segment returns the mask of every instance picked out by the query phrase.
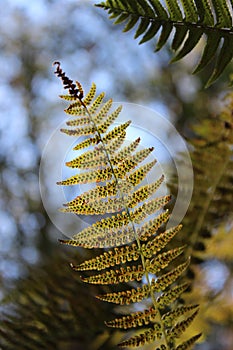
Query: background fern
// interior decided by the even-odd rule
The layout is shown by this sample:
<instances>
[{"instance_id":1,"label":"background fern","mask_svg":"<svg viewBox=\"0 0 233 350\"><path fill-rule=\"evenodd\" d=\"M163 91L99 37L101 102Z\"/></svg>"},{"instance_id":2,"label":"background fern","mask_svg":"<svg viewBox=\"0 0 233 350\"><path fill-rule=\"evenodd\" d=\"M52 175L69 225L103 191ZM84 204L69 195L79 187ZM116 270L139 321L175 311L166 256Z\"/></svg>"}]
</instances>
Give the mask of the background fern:
<instances>
[{"instance_id":1,"label":"background fern","mask_svg":"<svg viewBox=\"0 0 233 350\"><path fill-rule=\"evenodd\" d=\"M227 246L231 247L232 237L232 222L233 218L231 205L233 196L232 146L233 142L233 121L232 117L233 105L233 98L232 93L227 93L219 107L219 112L208 118L203 118L194 126L195 134L190 142L194 148L191 154L194 170L195 182L193 196L187 213L183 221L184 227L180 234L176 236L169 246L170 249L176 245L187 243L188 249L183 253L191 256L191 260L190 265L181 278L183 282L189 282L189 288L183 296L185 303L190 303L198 299L202 306L198 320L192 324L189 331L193 332L201 327L206 334L210 332L209 323L210 317L217 330L225 316L227 321L232 315L232 306L228 304L228 313L226 313L224 297L230 293L230 286L232 282L232 278L230 273L220 277L216 272L216 279L219 280L219 285L214 287L209 282L208 274L206 272L207 266L214 270L220 268L230 271L231 269L232 253L228 250ZM173 185L171 186L173 194L177 193ZM221 319L215 315L215 311L221 315ZM200 286L205 284L204 291ZM188 184L183 184L184 190Z\"/></svg>"},{"instance_id":2,"label":"background fern","mask_svg":"<svg viewBox=\"0 0 233 350\"><path fill-rule=\"evenodd\" d=\"M212 74L205 86L211 85L222 73L233 57L233 25L232 6L225 0L217 1L200 0L196 1L190 0L184 0L180 3L175 0L165 0L166 6L164 6L160 0L142 0L138 1L116 0L108 0L97 5L97 6L107 10L111 19L116 19L114 23L118 24L122 22L126 22L123 32L127 32L137 25L135 38L142 36L139 45L154 38L161 28L161 32L156 45L155 51L159 51L167 42L172 32L175 31L171 44L171 49L176 53L171 62L179 61L195 48L202 36L205 35L205 46L199 62L193 73L197 73L208 65L215 56L216 62Z\"/></svg>"},{"instance_id":3,"label":"background fern","mask_svg":"<svg viewBox=\"0 0 233 350\"><path fill-rule=\"evenodd\" d=\"M29 274L27 278L18 281L17 286L14 290L8 290L7 296L1 304L0 343L0 348L6 350L11 350L15 349L22 350L33 350L44 349L53 350L56 348L60 350L83 349L107 349L112 350L114 347L114 343L120 340L120 334L113 334L113 329L104 327L104 321L111 313L114 318L114 314L108 304L101 303L93 303L93 293L109 292L112 289L102 286L94 287L88 291L84 289L79 277L76 273L72 273L71 268L67 264L67 260L72 260L79 261L80 257L70 250L64 249L58 245L50 256L50 261L42 263L36 267L30 267Z\"/></svg>"}]
</instances>

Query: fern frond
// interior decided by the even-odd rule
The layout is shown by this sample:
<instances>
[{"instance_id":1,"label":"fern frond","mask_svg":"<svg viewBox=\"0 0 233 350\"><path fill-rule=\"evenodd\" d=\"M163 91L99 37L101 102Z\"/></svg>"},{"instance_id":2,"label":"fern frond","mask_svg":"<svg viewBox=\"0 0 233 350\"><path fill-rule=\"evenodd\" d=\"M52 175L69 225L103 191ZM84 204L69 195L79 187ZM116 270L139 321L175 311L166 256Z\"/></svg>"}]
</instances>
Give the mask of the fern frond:
<instances>
[{"instance_id":1,"label":"fern frond","mask_svg":"<svg viewBox=\"0 0 233 350\"><path fill-rule=\"evenodd\" d=\"M107 131L121 111L121 106L111 113L112 99L103 104L104 92L95 97L96 91L95 84L91 88L89 94L85 97L80 83L73 84L71 80L65 76L59 65L59 74L67 84L73 97L71 105L66 109L67 114L79 115L76 119L67 121L67 125L72 129L63 130L69 135L86 135L87 139L78 144L74 149L81 149L87 146L94 146L74 159L66 162L66 166L79 169L79 173L57 183L66 186L93 183L95 187L81 194L64 205L61 212L71 212L81 215L100 215L111 214L96 221L68 240L60 240L64 244L88 248L112 248L93 258L85 261L78 265L70 264L75 271L101 271L101 273L80 277L83 282L100 285L111 285L132 282L136 283L140 282L138 287L117 292L109 293L97 296L101 300L121 305L139 302L145 299L151 299L152 305L149 309L121 317L106 323L108 326L126 329L139 326L150 326L139 335L134 336L118 345L121 346L138 346L158 340L160 346L164 342L168 347L171 342L175 344L175 338L179 336L192 321L197 311L177 323L177 319L196 308L196 305L179 308L175 308L164 314L163 308L176 300L188 285L172 286L188 267L189 259L168 271L163 271L170 263L184 252L184 246L180 246L160 252L180 230L181 225L158 233L158 229L169 219L169 211L163 211L163 207L170 201L171 196L167 195L156 198L152 197L155 192L164 180L164 176L150 184L140 185L157 161L145 162L153 150L153 147L136 150L140 143L139 137L128 145L123 146L126 136L126 129L130 124L130 120ZM154 14L152 8L143 0L127 5L125 1L119 0L118 5L133 10L140 8L146 16ZM167 28L163 27L160 43L165 40L168 34ZM144 29L145 22L138 29L137 34ZM118 21L124 20L126 15L122 14ZM192 9L187 6L187 15ZM154 214L161 209L159 216ZM143 165L139 166L144 161Z\"/></svg>"},{"instance_id":2,"label":"fern frond","mask_svg":"<svg viewBox=\"0 0 233 350\"><path fill-rule=\"evenodd\" d=\"M176 53L171 62L179 60L185 56L194 49L202 36L205 36L206 40L200 61L193 73L196 73L207 66L207 64L215 58L216 62L215 67L210 78L207 83L207 86L211 85L221 74L233 57L233 33L232 26L233 18L232 11L229 9L227 0L214 0L211 7L208 0L192 1L194 0L182 0L179 2L176 0L166 0L166 6L159 0L132 1L130 5L124 0L107 0L95 5L108 11L111 19L115 18L115 24L125 22L126 24L123 31L127 31L137 26L135 30L135 38L143 36L139 44L143 43L155 37L161 27L161 32L156 44L156 51L160 50L167 42L174 28L175 32L171 45L171 49Z\"/></svg>"}]
</instances>

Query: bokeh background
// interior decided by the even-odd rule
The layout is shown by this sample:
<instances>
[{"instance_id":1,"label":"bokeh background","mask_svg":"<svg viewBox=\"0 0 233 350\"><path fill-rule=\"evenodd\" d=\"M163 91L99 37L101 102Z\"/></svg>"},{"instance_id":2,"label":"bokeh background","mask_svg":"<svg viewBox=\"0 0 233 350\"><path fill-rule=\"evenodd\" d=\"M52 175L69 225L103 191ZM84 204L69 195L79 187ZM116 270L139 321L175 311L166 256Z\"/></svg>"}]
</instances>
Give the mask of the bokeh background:
<instances>
[{"instance_id":1,"label":"bokeh background","mask_svg":"<svg viewBox=\"0 0 233 350\"><path fill-rule=\"evenodd\" d=\"M93 80L100 91L106 91L108 97L113 97L115 101L126 101L140 104L156 110L175 125L180 134L188 140L195 134L191 126L216 113L221 96L230 91L227 85L227 78L232 69L231 64L220 80L207 90L203 89L209 69L197 76L191 75L191 71L196 62L203 47L203 41L185 60L169 66L171 54L167 46L159 53L153 53L153 41L139 47L131 32L123 34L120 27L108 20L106 12L94 7L94 1L63 0L7 0L1 2L0 41L0 175L0 297L2 301L0 321L0 349L7 349L62 349L114 349L121 336L105 328L102 320L111 318L112 308L97 302L93 297L96 289L82 286L77 275L70 270L68 263L73 259L82 260L85 253L59 245L57 240L62 235L50 221L43 207L39 189L39 168L42 151L52 132L64 119L64 103L57 97L63 91L59 80L54 76L52 64L55 60L61 61L63 68L69 76L82 82L87 91ZM224 297L230 316L219 315L219 324L216 319L208 324L208 335L203 343L196 347L201 350L232 349L232 302L233 294L231 253L227 260L211 261L203 267L210 283L206 288L214 294L220 294L225 287L230 291ZM228 231L232 235L232 213L229 208L227 223Z\"/></svg>"}]
</instances>

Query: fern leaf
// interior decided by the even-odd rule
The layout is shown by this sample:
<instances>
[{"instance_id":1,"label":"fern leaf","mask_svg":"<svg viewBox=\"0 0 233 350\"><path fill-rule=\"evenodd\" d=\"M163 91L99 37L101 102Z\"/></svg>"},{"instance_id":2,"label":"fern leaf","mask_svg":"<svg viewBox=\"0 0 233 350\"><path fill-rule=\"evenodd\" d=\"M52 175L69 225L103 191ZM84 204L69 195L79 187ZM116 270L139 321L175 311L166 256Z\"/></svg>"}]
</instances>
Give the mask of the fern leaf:
<instances>
[{"instance_id":1,"label":"fern leaf","mask_svg":"<svg viewBox=\"0 0 233 350\"><path fill-rule=\"evenodd\" d=\"M150 309L147 309L143 311L136 312L126 316L120 317L122 318L117 318L111 321L105 322L108 327L121 328L126 329L141 326L147 325L150 323L155 321L158 312L155 308L151 307Z\"/></svg>"},{"instance_id":2,"label":"fern leaf","mask_svg":"<svg viewBox=\"0 0 233 350\"><path fill-rule=\"evenodd\" d=\"M110 131L105 135L104 134L102 141L103 139L103 143L105 143L113 139L119 135L123 133L122 132L131 124L131 121L128 121L120 125L115 127L114 129Z\"/></svg>"},{"instance_id":3,"label":"fern leaf","mask_svg":"<svg viewBox=\"0 0 233 350\"><path fill-rule=\"evenodd\" d=\"M78 97L74 96L68 94L66 95L61 94L63 95L59 95L59 97L67 101L75 101L78 99L76 98ZM78 105L81 106L80 100L79 102L78 100Z\"/></svg>"},{"instance_id":4,"label":"fern leaf","mask_svg":"<svg viewBox=\"0 0 233 350\"><path fill-rule=\"evenodd\" d=\"M101 186L96 186L95 188L88 191L75 198L75 199L65 204L65 206L70 206L70 207L78 205L80 205L83 203L87 203L92 202L96 200L96 198L104 198L108 197L115 196L117 192L117 185L115 181L111 181L106 184L107 185Z\"/></svg>"},{"instance_id":5,"label":"fern leaf","mask_svg":"<svg viewBox=\"0 0 233 350\"><path fill-rule=\"evenodd\" d=\"M56 183L59 185L63 185L68 186L72 185L89 183L96 182L103 182L111 179L112 177L112 172L110 167L106 167L105 169L101 169L99 170L81 173L70 177L70 178L67 179Z\"/></svg>"},{"instance_id":6,"label":"fern leaf","mask_svg":"<svg viewBox=\"0 0 233 350\"><path fill-rule=\"evenodd\" d=\"M195 2L200 20L204 25L213 26L214 26L214 16L212 11L208 0L196 0Z\"/></svg>"},{"instance_id":7,"label":"fern leaf","mask_svg":"<svg viewBox=\"0 0 233 350\"><path fill-rule=\"evenodd\" d=\"M109 100L105 103L103 105L99 110L93 117L93 120L95 124L100 124L106 117L108 113L112 106L112 99ZM120 109L122 108L120 107L119 107Z\"/></svg>"},{"instance_id":8,"label":"fern leaf","mask_svg":"<svg viewBox=\"0 0 233 350\"><path fill-rule=\"evenodd\" d=\"M134 169L137 165L143 161L153 150L153 148L147 148L149 149L144 149L139 151L135 154L123 160L123 159L118 163L117 161L117 165L114 169L114 173L117 178L124 179L127 173ZM114 161L113 164L114 166Z\"/></svg>"},{"instance_id":9,"label":"fern leaf","mask_svg":"<svg viewBox=\"0 0 233 350\"><path fill-rule=\"evenodd\" d=\"M171 20L174 21L172 20L182 21L183 18L182 13L179 6L177 2L177 0L166 0L167 7L170 15Z\"/></svg>"},{"instance_id":10,"label":"fern leaf","mask_svg":"<svg viewBox=\"0 0 233 350\"><path fill-rule=\"evenodd\" d=\"M160 18L166 20L168 19L168 15L165 9L160 2L161 1L155 0L151 0L150 3L155 12L158 16Z\"/></svg>"},{"instance_id":11,"label":"fern leaf","mask_svg":"<svg viewBox=\"0 0 233 350\"><path fill-rule=\"evenodd\" d=\"M178 323L168 331L168 336L173 339L175 338L179 338L184 332L186 329L191 323L197 315L199 310L196 310L193 314L184 320Z\"/></svg>"},{"instance_id":12,"label":"fern leaf","mask_svg":"<svg viewBox=\"0 0 233 350\"><path fill-rule=\"evenodd\" d=\"M183 225L179 225L177 226L167 230L164 232L158 235L152 240L147 243L142 245L142 250L145 257L150 258L156 253L154 252L158 252L165 247L170 240L179 232L182 226ZM161 214L162 218L165 217L167 220L168 216L168 212ZM155 219L155 226L157 230L157 224ZM141 240L141 235L139 235L139 236ZM152 228L153 230L153 225Z\"/></svg>"},{"instance_id":13,"label":"fern leaf","mask_svg":"<svg viewBox=\"0 0 233 350\"><path fill-rule=\"evenodd\" d=\"M113 140L120 135L122 135L123 134L125 129L130 125L131 121L129 121L127 122L115 127L115 128L106 134L103 138L103 142L106 143L107 143ZM89 146L98 144L100 141L100 140L99 136L94 136L96 137L93 137L83 141L73 148L74 150L78 150L84 148L89 147Z\"/></svg>"},{"instance_id":14,"label":"fern leaf","mask_svg":"<svg viewBox=\"0 0 233 350\"><path fill-rule=\"evenodd\" d=\"M118 212L124 209L125 205L124 199L120 198L115 198L113 199L109 199L106 201L96 200L89 204L85 203L78 204L71 206L67 208L61 208L60 211L63 212L73 212L80 215L103 215L106 213L113 213Z\"/></svg>"},{"instance_id":15,"label":"fern leaf","mask_svg":"<svg viewBox=\"0 0 233 350\"><path fill-rule=\"evenodd\" d=\"M175 350L187 350L191 349L191 348L201 336L201 333L198 334L192 337L175 348Z\"/></svg>"},{"instance_id":16,"label":"fern leaf","mask_svg":"<svg viewBox=\"0 0 233 350\"><path fill-rule=\"evenodd\" d=\"M100 141L99 136L94 136L96 137L89 138L76 145L73 149L74 150L78 150L89 147L90 146L92 146L98 144Z\"/></svg>"},{"instance_id":17,"label":"fern leaf","mask_svg":"<svg viewBox=\"0 0 233 350\"><path fill-rule=\"evenodd\" d=\"M74 102L66 109L65 110L66 113L72 116L83 116L87 115L86 111L83 110L82 106L80 101L77 101L75 98L75 102Z\"/></svg>"},{"instance_id":18,"label":"fern leaf","mask_svg":"<svg viewBox=\"0 0 233 350\"><path fill-rule=\"evenodd\" d=\"M169 265L169 263L181 254L182 254L186 246L182 246L184 247L179 247L160 254L151 260L149 260L147 265L146 267L147 271L148 271L155 274L157 273L162 269L163 269Z\"/></svg>"},{"instance_id":19,"label":"fern leaf","mask_svg":"<svg viewBox=\"0 0 233 350\"><path fill-rule=\"evenodd\" d=\"M69 162L66 163L67 166L74 168L82 168L95 167L96 161L101 161L102 166L103 165L107 165L108 161L106 154L107 151L111 156L120 146L124 142L126 133L122 131L122 134L117 135L114 139L109 141L104 148L102 145L98 146L91 150L84 153L78 157Z\"/></svg>"},{"instance_id":20,"label":"fern leaf","mask_svg":"<svg viewBox=\"0 0 233 350\"><path fill-rule=\"evenodd\" d=\"M96 130L94 126L90 125L87 126L82 128L70 129L66 129L62 128L61 131L62 132L68 135L73 136L83 136L90 135L94 134Z\"/></svg>"},{"instance_id":21,"label":"fern leaf","mask_svg":"<svg viewBox=\"0 0 233 350\"><path fill-rule=\"evenodd\" d=\"M100 93L92 103L88 109L88 111L90 115L95 114L98 109L100 106L104 98L105 94L103 91L102 93Z\"/></svg>"},{"instance_id":22,"label":"fern leaf","mask_svg":"<svg viewBox=\"0 0 233 350\"><path fill-rule=\"evenodd\" d=\"M70 120L65 123L69 126L83 126L90 123L90 119L89 116L84 117L82 112L82 115L80 112L80 116L81 116L83 117L78 119L72 120Z\"/></svg>"},{"instance_id":23,"label":"fern leaf","mask_svg":"<svg viewBox=\"0 0 233 350\"><path fill-rule=\"evenodd\" d=\"M139 184L143 181L147 174L153 167L156 163L156 160L153 161L144 165L140 167L135 171L130 174L127 179L133 186L135 186Z\"/></svg>"},{"instance_id":24,"label":"fern leaf","mask_svg":"<svg viewBox=\"0 0 233 350\"><path fill-rule=\"evenodd\" d=\"M222 0L212 0L213 5L215 10L216 18L217 20L216 27L223 28L227 28L232 27L232 17L229 11L226 1Z\"/></svg>"},{"instance_id":25,"label":"fern leaf","mask_svg":"<svg viewBox=\"0 0 233 350\"><path fill-rule=\"evenodd\" d=\"M83 101L86 106L89 106L93 100L96 94L96 84L94 83L93 82L89 91L85 96Z\"/></svg>"},{"instance_id":26,"label":"fern leaf","mask_svg":"<svg viewBox=\"0 0 233 350\"><path fill-rule=\"evenodd\" d=\"M122 267L118 270L109 270L104 273L98 275L87 277L82 277L82 281L85 282L95 284L115 284L132 281L141 281L145 271L141 265L137 265L139 266L128 266L125 268Z\"/></svg>"},{"instance_id":27,"label":"fern leaf","mask_svg":"<svg viewBox=\"0 0 233 350\"><path fill-rule=\"evenodd\" d=\"M135 15L131 15L130 14L129 19L123 30L123 32L126 32L132 29L136 24L138 22L139 16Z\"/></svg>"},{"instance_id":28,"label":"fern leaf","mask_svg":"<svg viewBox=\"0 0 233 350\"><path fill-rule=\"evenodd\" d=\"M203 30L199 28L194 28L196 29L190 28L189 31L187 39L186 39L182 48L178 53L171 61L171 62L175 62L179 60L185 56L196 46L203 34Z\"/></svg>"},{"instance_id":29,"label":"fern leaf","mask_svg":"<svg viewBox=\"0 0 233 350\"><path fill-rule=\"evenodd\" d=\"M172 24L168 22L168 23L162 25L162 31L160 35L159 39L157 43L155 51L159 51L166 43L169 37L171 32L172 32L173 26Z\"/></svg>"},{"instance_id":30,"label":"fern leaf","mask_svg":"<svg viewBox=\"0 0 233 350\"><path fill-rule=\"evenodd\" d=\"M102 295L97 296L98 299L109 302L115 303L120 305L133 303L135 302L139 302L145 298L149 297L149 289L147 284L142 287L138 287L137 289L133 289L116 293L109 293ZM161 291L167 287L171 284L184 272L188 265L188 262L180 265L171 273L166 274L164 280L162 276L155 282L153 279L152 287L154 291ZM159 299L159 303L162 307L162 305L168 305L182 293L188 287L187 283L180 286L176 287L168 292L164 293Z\"/></svg>"},{"instance_id":31,"label":"fern leaf","mask_svg":"<svg viewBox=\"0 0 233 350\"><path fill-rule=\"evenodd\" d=\"M148 18L141 18L140 23L137 29L134 37L135 39L139 37L141 35L146 31L150 24L150 22Z\"/></svg>"},{"instance_id":32,"label":"fern leaf","mask_svg":"<svg viewBox=\"0 0 233 350\"><path fill-rule=\"evenodd\" d=\"M140 254L136 244L131 244L133 245L128 245L105 252L99 256L95 258L88 260L84 261L84 262L77 266L73 266L74 269L78 271L91 270L103 270L103 269L124 263L138 260L140 256Z\"/></svg>"},{"instance_id":33,"label":"fern leaf","mask_svg":"<svg viewBox=\"0 0 233 350\"><path fill-rule=\"evenodd\" d=\"M189 283L185 283L174 287L168 291L161 294L157 299L157 303L160 309L162 309L171 304L176 300L177 300L182 293L189 287Z\"/></svg>"},{"instance_id":34,"label":"fern leaf","mask_svg":"<svg viewBox=\"0 0 233 350\"><path fill-rule=\"evenodd\" d=\"M129 157L132 153L138 146L140 142L140 138L137 138L136 140L132 142L127 146L121 149L111 160L114 165L118 164L118 162L120 162L127 157Z\"/></svg>"},{"instance_id":35,"label":"fern leaf","mask_svg":"<svg viewBox=\"0 0 233 350\"><path fill-rule=\"evenodd\" d=\"M218 49L221 38L221 37L217 32L215 36L209 36L207 37L207 41L205 47L200 61L197 66L193 72L193 74L194 74L200 71L211 61L215 54L217 49Z\"/></svg>"},{"instance_id":36,"label":"fern leaf","mask_svg":"<svg viewBox=\"0 0 233 350\"><path fill-rule=\"evenodd\" d=\"M207 83L207 87L211 85L222 73L225 68L232 59L233 53L233 36L231 37L225 36L223 37L224 41L217 59L217 62L214 70L212 75L208 81Z\"/></svg>"},{"instance_id":37,"label":"fern leaf","mask_svg":"<svg viewBox=\"0 0 233 350\"><path fill-rule=\"evenodd\" d=\"M103 123L97 126L98 132L101 134L105 133L109 127L115 120L119 115L122 109L122 106L119 106L114 112L107 116Z\"/></svg>"},{"instance_id":38,"label":"fern leaf","mask_svg":"<svg viewBox=\"0 0 233 350\"><path fill-rule=\"evenodd\" d=\"M162 338L161 324L154 324L153 328L148 328L142 333L133 337L132 337L125 341L121 342L118 346L123 347L136 347L146 345L144 344L149 344L153 342Z\"/></svg>"},{"instance_id":39,"label":"fern leaf","mask_svg":"<svg viewBox=\"0 0 233 350\"><path fill-rule=\"evenodd\" d=\"M148 29L143 36L139 43L140 44L144 43L150 40L156 35L159 30L161 26L161 24L159 23L151 23Z\"/></svg>"},{"instance_id":40,"label":"fern leaf","mask_svg":"<svg viewBox=\"0 0 233 350\"><path fill-rule=\"evenodd\" d=\"M168 219L170 215L168 210L166 210L166 211L162 213L155 218L145 223L141 228L137 230L137 234L140 239L140 241L146 241L149 239L148 238L157 233L157 231L163 223L165 223ZM142 245L142 249L143 253L146 257L150 257L148 256L149 250L148 252L145 246L146 245ZM155 251L154 250L153 246L152 248L151 246L151 252ZM159 247L159 243L157 246Z\"/></svg>"},{"instance_id":41,"label":"fern leaf","mask_svg":"<svg viewBox=\"0 0 233 350\"><path fill-rule=\"evenodd\" d=\"M191 311L196 308L200 306L198 305L188 305L186 306L182 306L175 309L169 312L168 312L162 316L162 318L166 326L171 327L175 320L181 316L182 316L186 313Z\"/></svg>"},{"instance_id":42,"label":"fern leaf","mask_svg":"<svg viewBox=\"0 0 233 350\"><path fill-rule=\"evenodd\" d=\"M96 296L96 298L104 301L113 303L121 305L139 302L148 297L149 295L149 289L147 285L142 286L144 287L138 287L137 289L133 289L120 292L109 293L101 295Z\"/></svg>"},{"instance_id":43,"label":"fern leaf","mask_svg":"<svg viewBox=\"0 0 233 350\"><path fill-rule=\"evenodd\" d=\"M193 0L181 0L181 1L183 5L185 16L185 20L188 22L197 22L198 20L198 13L194 3Z\"/></svg>"},{"instance_id":44,"label":"fern leaf","mask_svg":"<svg viewBox=\"0 0 233 350\"><path fill-rule=\"evenodd\" d=\"M162 175L160 179L151 184L140 187L139 189L135 191L129 199L128 203L127 204L128 207L131 208L135 207L136 205L142 201L143 201L153 194L159 187L163 181L164 180L164 176Z\"/></svg>"},{"instance_id":45,"label":"fern leaf","mask_svg":"<svg viewBox=\"0 0 233 350\"><path fill-rule=\"evenodd\" d=\"M103 149L99 148L96 148L96 149L89 151L86 152L80 156L76 158L71 161L66 162L66 166L73 168L81 168L87 164L95 161L99 161L103 160L107 161L107 158L105 153Z\"/></svg>"},{"instance_id":46,"label":"fern leaf","mask_svg":"<svg viewBox=\"0 0 233 350\"><path fill-rule=\"evenodd\" d=\"M188 31L186 27L181 24L176 24L175 27L175 33L173 39L172 44L171 46L172 50L177 51L182 44L182 43L184 40Z\"/></svg>"},{"instance_id":47,"label":"fern leaf","mask_svg":"<svg viewBox=\"0 0 233 350\"><path fill-rule=\"evenodd\" d=\"M81 125L81 123L82 119L83 119L83 125L86 120L87 125L91 121L89 116L88 116L86 111L81 107L77 108L79 109L74 108L66 109L65 111L69 114L81 116L86 115L86 117L85 118L81 118L75 119L67 122L66 124L69 126L76 126ZM108 100L99 111L93 118L93 121L97 124L101 122L104 119L112 105L112 100Z\"/></svg>"},{"instance_id":48,"label":"fern leaf","mask_svg":"<svg viewBox=\"0 0 233 350\"><path fill-rule=\"evenodd\" d=\"M168 195L166 196L160 197L149 201L143 204L139 207L134 210L131 215L132 220L136 223L140 223L148 216L160 209L164 206L170 201L171 197L172 196Z\"/></svg>"},{"instance_id":49,"label":"fern leaf","mask_svg":"<svg viewBox=\"0 0 233 350\"><path fill-rule=\"evenodd\" d=\"M94 248L107 248L116 247L133 242L135 239L135 234L134 230L130 227L125 227L118 229L102 231L98 233L98 229L91 227L88 232L93 233L93 236L89 236L88 238L80 237L79 238L80 234L74 235L74 239L68 240L61 240L62 243L70 245L82 247L91 249ZM87 234L87 231L84 233Z\"/></svg>"},{"instance_id":50,"label":"fern leaf","mask_svg":"<svg viewBox=\"0 0 233 350\"><path fill-rule=\"evenodd\" d=\"M143 43L154 38L161 27L163 28L157 42L156 51L160 50L168 41L175 27L175 35L172 41L171 47L175 51L175 55L170 62L174 62L181 59L194 49L202 36L206 36L208 45L206 44L201 58L200 59L201 64L200 69L205 68L213 57L213 51L217 59L217 61L213 72L207 84L207 86L214 82L221 74L233 57L233 53L230 48L226 59L222 62L223 52L221 55L221 50L214 50L209 43L214 41L216 36L220 38L219 42L227 40L232 46L232 39L233 35L232 28L233 17L232 12L229 8L227 0L214 0L210 7L209 0L183 0L179 1L175 0L166 0L165 3L160 0L140 0L140 3L134 1L130 6L126 0L107 0L96 5L110 12L112 18L116 19L115 23L127 21L124 31L127 31L135 27L135 38L142 36L139 44ZM213 44L218 48L217 42ZM188 39L185 38L188 33ZM193 72L197 73L199 69Z\"/></svg>"},{"instance_id":51,"label":"fern leaf","mask_svg":"<svg viewBox=\"0 0 233 350\"><path fill-rule=\"evenodd\" d=\"M169 272L163 275L156 280L154 279L152 279L151 286L152 290L156 292L164 291L167 287L169 287L172 283L176 281L179 276L186 270L189 264L189 260L188 259L185 263L181 264L180 265Z\"/></svg>"}]
</instances>

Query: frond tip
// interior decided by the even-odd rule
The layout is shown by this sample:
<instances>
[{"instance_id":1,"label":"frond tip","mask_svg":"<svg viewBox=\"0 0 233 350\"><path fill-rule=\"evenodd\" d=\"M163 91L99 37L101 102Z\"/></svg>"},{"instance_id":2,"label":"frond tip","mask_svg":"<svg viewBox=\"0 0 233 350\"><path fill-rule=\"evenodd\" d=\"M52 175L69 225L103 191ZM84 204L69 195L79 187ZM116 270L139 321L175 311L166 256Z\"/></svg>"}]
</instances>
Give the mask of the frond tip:
<instances>
[{"instance_id":1,"label":"frond tip","mask_svg":"<svg viewBox=\"0 0 233 350\"><path fill-rule=\"evenodd\" d=\"M76 84L69 78L66 76L65 72L63 72L60 66L60 62L58 61L56 61L52 64L57 66L56 70L54 73L63 80L62 81L62 82L65 89L68 89L69 95L72 99L77 99L81 102L82 99L84 94L82 86L77 80L76 83Z\"/></svg>"},{"instance_id":2,"label":"frond tip","mask_svg":"<svg viewBox=\"0 0 233 350\"><path fill-rule=\"evenodd\" d=\"M157 41L155 51L159 51L167 42L172 33L175 33L171 42L171 48L175 54L171 62L174 62L181 59L194 49L203 36L206 40L203 51L199 63L194 71L195 74L207 66L213 59L217 60L212 74L207 83L207 86L211 85L222 73L233 58L233 32L232 28L233 18L232 11L229 7L227 0L214 0L210 6L209 1L205 0L197 1L190 0L186 1L168 0L164 1L156 0L124 1L126 0L107 0L95 5L108 11L111 19L115 19L115 25L125 21L124 32L128 31L137 26L135 30L135 38L142 36L139 45L154 38L161 28L160 36Z\"/></svg>"},{"instance_id":3,"label":"frond tip","mask_svg":"<svg viewBox=\"0 0 233 350\"><path fill-rule=\"evenodd\" d=\"M68 168L78 169L78 173L62 180L57 185L68 186L79 184L90 184L94 186L65 204L61 210L64 213L70 212L80 215L102 215L94 223L75 234L71 239L59 241L65 244L91 249L96 248L103 248L108 249L99 255L82 262L78 265L70 264L74 271L83 271L82 281L87 283L101 285L125 285L124 290L112 292L97 296L100 300L121 305L140 302L146 299L152 301L152 305L145 310L133 312L106 322L107 326L116 328L129 329L137 327L147 327L138 334L119 344L120 347L135 347L155 342L156 346L164 343L165 349L169 349L169 343L176 344L176 339L183 333L193 320L198 312L197 305L179 306L178 300L180 296L187 288L188 284L179 285L177 281L187 268L189 264L189 259L173 266L173 261L182 255L185 246L167 248L169 243L175 235L179 233L182 224L166 230L164 227L169 217L169 211L162 208L170 201L170 194L155 198L155 193L165 179L163 175L152 183L144 185L142 183L148 172L156 165L156 160L147 163L147 157L153 153L153 147L137 150L140 143L140 137L125 145L126 133L131 121L112 127L115 120L121 112L121 106L112 111L112 100L103 103L104 92L96 96L96 87L94 83L85 97L80 83L74 84L64 73L57 62L57 69L56 73L62 80L65 88L69 90L69 95L65 95L65 99L72 102L65 112L75 118L66 122L69 129L61 130L70 136L84 135L85 139L76 145L74 150L89 148L73 159L66 162ZM195 336L177 348L185 349L192 345L197 338ZM135 286L131 289L127 286L127 282L133 282ZM151 9L147 8L149 14Z\"/></svg>"}]
</instances>

